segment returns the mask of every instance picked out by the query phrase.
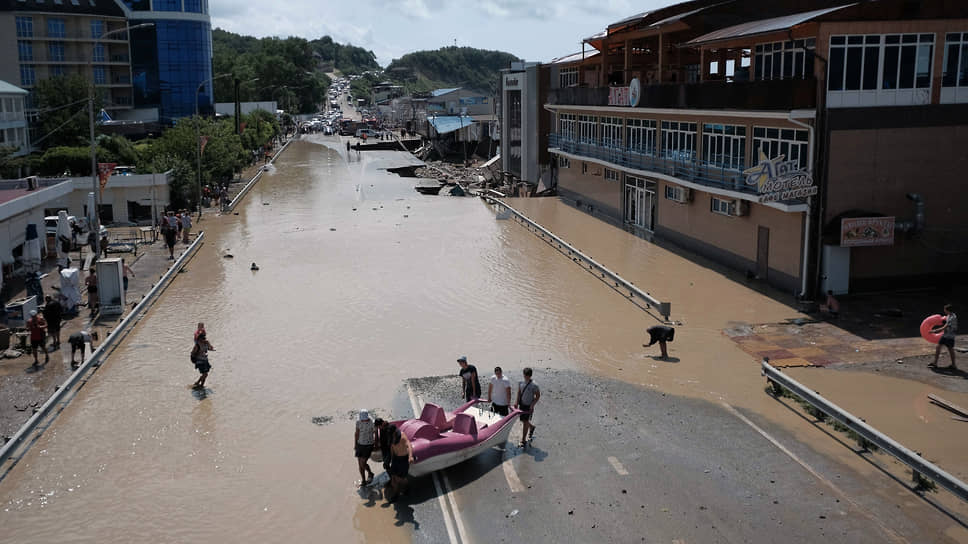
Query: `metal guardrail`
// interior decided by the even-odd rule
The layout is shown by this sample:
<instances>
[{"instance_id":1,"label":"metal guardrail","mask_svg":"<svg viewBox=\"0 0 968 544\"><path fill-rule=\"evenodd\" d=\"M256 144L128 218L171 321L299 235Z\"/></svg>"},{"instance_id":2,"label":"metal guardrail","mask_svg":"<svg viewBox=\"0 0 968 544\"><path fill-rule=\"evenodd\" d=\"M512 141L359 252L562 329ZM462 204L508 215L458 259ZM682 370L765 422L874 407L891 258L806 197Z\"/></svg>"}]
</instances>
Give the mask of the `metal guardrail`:
<instances>
[{"instance_id":1,"label":"metal guardrail","mask_svg":"<svg viewBox=\"0 0 968 544\"><path fill-rule=\"evenodd\" d=\"M88 360L82 363L16 433L0 450L0 466L4 463L22 444L38 425L74 388L91 369L100 365L102 361L141 318L154 300L199 248L204 240L204 231L200 231L195 240L179 257L168 270L133 309L114 329L92 353ZM4 471L0 470L0 476Z\"/></svg>"},{"instance_id":2,"label":"metal guardrail","mask_svg":"<svg viewBox=\"0 0 968 544\"><path fill-rule=\"evenodd\" d=\"M769 364L768 359L764 359L760 366L769 383L780 385L832 418L836 420L869 442L890 454L909 467L915 472L945 488L963 501L968 501L968 485L926 460L916 453L883 434L853 415L843 410L817 393L811 391L795 380Z\"/></svg>"},{"instance_id":3,"label":"metal guardrail","mask_svg":"<svg viewBox=\"0 0 968 544\"><path fill-rule=\"evenodd\" d=\"M629 292L629 297L642 299L648 307L656 309L668 321L671 311L671 303L661 301L640 289L603 265L585 254L545 228L530 219L523 214L501 200L489 194L485 193L480 195L482 199L506 209L512 213L516 218L538 232L545 241L570 257L576 257L586 262L591 270L597 270L603 280L606 276L613 281L613 285L617 290L620 286Z\"/></svg>"},{"instance_id":4,"label":"metal guardrail","mask_svg":"<svg viewBox=\"0 0 968 544\"><path fill-rule=\"evenodd\" d=\"M233 211L237 205L241 200L254 185L256 183L261 179L265 172L265 168L260 168L259 172L249 181L228 205L228 211ZM276 152L270 160L268 164L273 164L276 159L288 146L295 138L291 138Z\"/></svg>"}]
</instances>

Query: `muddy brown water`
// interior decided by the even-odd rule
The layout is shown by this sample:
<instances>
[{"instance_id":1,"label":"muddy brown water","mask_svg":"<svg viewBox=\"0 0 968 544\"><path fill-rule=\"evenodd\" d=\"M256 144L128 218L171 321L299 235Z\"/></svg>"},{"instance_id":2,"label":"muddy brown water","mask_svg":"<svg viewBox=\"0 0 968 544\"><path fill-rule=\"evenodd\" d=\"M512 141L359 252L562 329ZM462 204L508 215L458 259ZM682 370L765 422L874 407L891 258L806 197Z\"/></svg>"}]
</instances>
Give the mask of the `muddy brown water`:
<instances>
[{"instance_id":1,"label":"muddy brown water","mask_svg":"<svg viewBox=\"0 0 968 544\"><path fill-rule=\"evenodd\" d=\"M405 378L457 372L456 357L466 355L485 375L498 363L516 380L523 366L586 370L677 393L732 403L762 412L777 411L763 393L756 364L720 332L730 321L775 322L796 316L791 308L735 284L722 275L643 242L609 238L605 224L568 233L579 248L602 244L597 252L619 264L611 268L673 301L674 318L685 321L669 351L677 362L656 361L642 350L643 330L657 321L514 222L496 220L494 211L476 199L423 196L412 190L413 181L386 173L383 168L408 164L407 154L371 151L346 161L334 139L332 147L296 141L239 206L239 216L205 217L206 244L145 318L0 485L0 520L5 540L20 542L73 541L128 542L134 534L142 541L178 542L190 539L304 541L324 533L329 541L409 541L409 527L398 527L386 509L364 507L354 488L358 477L352 453L352 411L365 407L387 416ZM204 321L216 350L205 396L188 389L196 377L188 358L195 322ZM541 219L564 230L580 213L538 201L521 204ZM777 421L794 427L803 423L782 412ZM807 429L804 438L825 444L825 436ZM333 417L333 424L314 425L313 417ZM817 446L842 457L840 445Z\"/></svg>"}]
</instances>

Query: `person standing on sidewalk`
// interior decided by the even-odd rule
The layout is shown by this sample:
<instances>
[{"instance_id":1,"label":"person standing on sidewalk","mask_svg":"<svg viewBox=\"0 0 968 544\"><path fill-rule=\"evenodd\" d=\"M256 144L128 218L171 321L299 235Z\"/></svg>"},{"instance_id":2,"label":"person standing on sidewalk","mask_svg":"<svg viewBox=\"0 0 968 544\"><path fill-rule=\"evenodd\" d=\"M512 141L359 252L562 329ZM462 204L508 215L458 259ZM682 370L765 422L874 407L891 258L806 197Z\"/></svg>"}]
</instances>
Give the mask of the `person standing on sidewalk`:
<instances>
[{"instance_id":1,"label":"person standing on sidewalk","mask_svg":"<svg viewBox=\"0 0 968 544\"><path fill-rule=\"evenodd\" d=\"M936 333L941 332L942 336L939 340L936 350L934 362L929 365L931 367L937 367L942 345L947 347L951 362L949 368L953 370L957 370L954 347L958 324L956 315L951 304L944 305L945 321L944 325L931 331Z\"/></svg>"},{"instance_id":2,"label":"person standing on sidewalk","mask_svg":"<svg viewBox=\"0 0 968 544\"><path fill-rule=\"evenodd\" d=\"M515 406L523 412L520 417L523 425L522 438L520 446L525 447L528 441L532 439L535 427L532 420L535 406L540 399L540 388L532 380L532 376L533 370L529 367L525 367L523 370L524 381L519 382L519 389Z\"/></svg>"},{"instance_id":3,"label":"person standing on sidewalk","mask_svg":"<svg viewBox=\"0 0 968 544\"><path fill-rule=\"evenodd\" d=\"M182 239L183 243L188 244L190 231L192 227L192 221L190 217L191 213L187 212L182 214Z\"/></svg>"},{"instance_id":4,"label":"person standing on sidewalk","mask_svg":"<svg viewBox=\"0 0 968 544\"><path fill-rule=\"evenodd\" d=\"M128 276L134 277L136 276L129 266L125 263L125 259L123 258L121 259L123 278L122 276L123 284L123 290L126 292L128 289L129 280Z\"/></svg>"},{"instance_id":5,"label":"person standing on sidewalk","mask_svg":"<svg viewBox=\"0 0 968 544\"><path fill-rule=\"evenodd\" d=\"M59 301L48 295L45 298L45 303L43 311L44 318L47 322L48 328L48 332L52 340L52 349L59 349L60 345L60 333L63 314L63 307Z\"/></svg>"},{"instance_id":6,"label":"person standing on sidewalk","mask_svg":"<svg viewBox=\"0 0 968 544\"><path fill-rule=\"evenodd\" d=\"M49 355L47 352L45 344L46 344L47 324L43 317L39 315L36 310L31 310L30 314L30 318L26 324L30 335L31 348L34 358L33 366L37 366L39 363L37 354L39 350L43 350L45 357L45 364L49 363Z\"/></svg>"},{"instance_id":7,"label":"person standing on sidewalk","mask_svg":"<svg viewBox=\"0 0 968 544\"><path fill-rule=\"evenodd\" d=\"M488 399L492 404L494 412L502 416L507 416L509 412L509 408L511 392L511 385L509 379L503 375L502 367L498 366L494 368L494 374L491 378L488 388Z\"/></svg>"},{"instance_id":8,"label":"person standing on sidewalk","mask_svg":"<svg viewBox=\"0 0 968 544\"><path fill-rule=\"evenodd\" d=\"M174 260L173 254L177 233L177 226L176 228L173 212L169 211L166 220L166 227L163 232L166 245L169 251L169 260Z\"/></svg>"}]
</instances>

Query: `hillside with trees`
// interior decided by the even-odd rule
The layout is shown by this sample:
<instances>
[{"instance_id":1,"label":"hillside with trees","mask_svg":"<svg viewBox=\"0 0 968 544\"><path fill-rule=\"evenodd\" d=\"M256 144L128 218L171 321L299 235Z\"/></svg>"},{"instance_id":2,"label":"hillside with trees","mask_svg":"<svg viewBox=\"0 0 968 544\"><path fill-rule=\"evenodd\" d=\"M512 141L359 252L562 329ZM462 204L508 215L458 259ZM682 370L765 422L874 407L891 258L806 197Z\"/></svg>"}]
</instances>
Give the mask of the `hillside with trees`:
<instances>
[{"instance_id":1,"label":"hillside with trees","mask_svg":"<svg viewBox=\"0 0 968 544\"><path fill-rule=\"evenodd\" d=\"M321 66L330 65L344 75L359 74L369 70L380 70L381 66L377 63L375 54L371 51L352 45L335 43L331 37L325 36L310 42L311 47L317 55Z\"/></svg>"},{"instance_id":2,"label":"hillside with trees","mask_svg":"<svg viewBox=\"0 0 968 544\"><path fill-rule=\"evenodd\" d=\"M443 87L464 87L492 93L496 93L499 86L499 70L508 68L510 62L520 60L515 56L507 52L450 46L431 51L419 51L407 54L391 63L386 70L387 76L393 80L400 81L409 92L417 94Z\"/></svg>"}]
</instances>

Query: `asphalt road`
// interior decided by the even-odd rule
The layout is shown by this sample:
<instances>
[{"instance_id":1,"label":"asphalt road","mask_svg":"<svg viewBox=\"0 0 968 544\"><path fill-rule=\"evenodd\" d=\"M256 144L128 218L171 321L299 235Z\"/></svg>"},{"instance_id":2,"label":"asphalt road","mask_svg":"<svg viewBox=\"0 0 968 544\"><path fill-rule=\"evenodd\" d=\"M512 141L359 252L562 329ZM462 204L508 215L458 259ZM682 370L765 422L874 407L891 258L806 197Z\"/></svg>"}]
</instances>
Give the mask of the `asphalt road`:
<instances>
[{"instance_id":1,"label":"asphalt road","mask_svg":"<svg viewBox=\"0 0 968 544\"><path fill-rule=\"evenodd\" d=\"M923 520L911 520L900 506L866 495L856 508L838 492L806 470L734 414L718 405L677 397L619 382L567 371L536 369L535 380L543 389L535 420L538 425L533 444L524 450L514 445L521 437L518 423L505 450L494 449L442 472L440 494L431 476L411 480L410 493L390 505L374 490L368 497L368 505L393 511L398 525L412 526L414 542L672 542L824 542L877 543L906 540L913 542L936 541L938 533L921 535ZM863 494L865 480L781 433L800 457L841 489ZM459 403L456 377L413 379L409 385L422 400L437 402L449 408ZM447 529L441 504L449 511L454 504L459 515ZM517 379L521 369L507 369ZM772 434L766 423L755 422Z\"/></svg>"}]
</instances>

